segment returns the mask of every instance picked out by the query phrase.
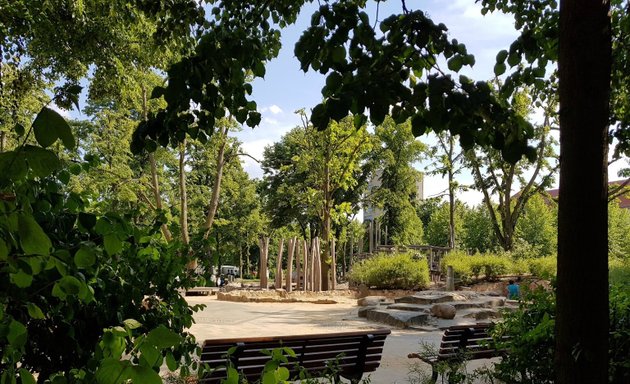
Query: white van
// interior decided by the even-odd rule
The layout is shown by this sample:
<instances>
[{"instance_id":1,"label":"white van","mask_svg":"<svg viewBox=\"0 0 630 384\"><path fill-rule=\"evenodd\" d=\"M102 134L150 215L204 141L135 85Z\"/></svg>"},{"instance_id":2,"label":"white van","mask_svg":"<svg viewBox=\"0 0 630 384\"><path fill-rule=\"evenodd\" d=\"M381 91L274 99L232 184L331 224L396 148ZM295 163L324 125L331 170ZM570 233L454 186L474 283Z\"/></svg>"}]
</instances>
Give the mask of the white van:
<instances>
[{"instance_id":1,"label":"white van","mask_svg":"<svg viewBox=\"0 0 630 384\"><path fill-rule=\"evenodd\" d=\"M232 275L236 277L240 277L240 272L239 267L228 265L222 265L220 269L220 274L225 276L230 275Z\"/></svg>"}]
</instances>

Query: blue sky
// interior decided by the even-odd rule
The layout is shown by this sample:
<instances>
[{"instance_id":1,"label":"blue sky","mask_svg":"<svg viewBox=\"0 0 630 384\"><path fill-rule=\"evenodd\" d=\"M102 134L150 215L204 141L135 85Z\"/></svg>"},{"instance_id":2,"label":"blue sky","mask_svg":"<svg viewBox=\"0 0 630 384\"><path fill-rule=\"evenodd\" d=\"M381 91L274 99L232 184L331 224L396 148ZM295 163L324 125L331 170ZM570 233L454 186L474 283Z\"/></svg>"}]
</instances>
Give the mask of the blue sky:
<instances>
[{"instance_id":1,"label":"blue sky","mask_svg":"<svg viewBox=\"0 0 630 384\"><path fill-rule=\"evenodd\" d=\"M309 25L311 15L317 6L316 2L303 10L296 24L283 31L282 42L283 46L278 58L268 64L265 78L255 80L253 97L256 101L263 116L262 124L255 129L245 128L236 135L243 143L243 149L255 158L260 159L265 146L279 140L281 136L300 123L299 117L293 112L302 107L308 111L321 100L321 89L326 78L318 73L311 72L305 73L300 70L299 63L293 53L294 46L301 34ZM411 10L423 9L436 23L444 23L449 29L449 36L467 45L468 52L475 55L476 63L473 69L465 68L462 73L476 80L485 80L493 77L493 70L496 54L502 49L507 49L517 35L511 17L500 14L489 14L482 16L480 12L481 6L472 0L459 0L449 1L427 0L425 1L407 1L407 7ZM446 189L447 183L441 177L427 176L425 180L425 197L434 195ZM392 0L380 4L379 21L394 13L401 13L401 2ZM252 177L262 177L262 172L257 163L247 157L243 157L244 167ZM481 195L473 191L461 193L460 198L472 205L481 201ZM376 10L372 5L367 11L372 22L375 18ZM472 181L469 175L463 174L461 177L464 184ZM428 143L432 142L431 137L423 136L418 139ZM423 170L423 164L418 164L418 169Z\"/></svg>"}]
</instances>

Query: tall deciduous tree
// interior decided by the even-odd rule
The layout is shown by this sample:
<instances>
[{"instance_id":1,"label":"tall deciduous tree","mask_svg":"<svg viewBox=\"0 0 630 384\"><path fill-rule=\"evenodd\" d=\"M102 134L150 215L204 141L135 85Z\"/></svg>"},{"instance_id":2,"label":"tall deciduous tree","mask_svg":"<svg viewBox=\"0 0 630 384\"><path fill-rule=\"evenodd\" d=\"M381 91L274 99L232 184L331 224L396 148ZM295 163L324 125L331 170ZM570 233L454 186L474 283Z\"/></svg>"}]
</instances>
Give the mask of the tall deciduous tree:
<instances>
[{"instance_id":1,"label":"tall deciduous tree","mask_svg":"<svg viewBox=\"0 0 630 384\"><path fill-rule=\"evenodd\" d=\"M333 222L336 215L350 212L359 207L353 207L344 198L349 196L342 193L356 187L361 169L361 162L371 150L371 137L365 128L355 129L351 117L338 122L332 122L327 130L317 131L308 121L302 111L303 126L295 128L284 137L281 143L267 149L262 165L266 174L265 179L267 203L275 201L287 210L277 211L278 215L292 214L284 219L278 217L274 218L276 222L293 218L299 221L305 230L307 223L316 224L310 230L311 237L319 233L323 241L321 262L322 290L328 290L329 271L331 260L329 247L333 234Z\"/></svg>"},{"instance_id":2,"label":"tall deciduous tree","mask_svg":"<svg viewBox=\"0 0 630 384\"><path fill-rule=\"evenodd\" d=\"M390 118L386 118L383 123L375 128L375 134L381 147L378 156L380 160L379 171L380 184L374 193L373 199L383 211L381 221L387 228L388 243L403 245L421 244L423 237L423 227L415 209L414 203L420 200L424 196L418 196L418 186L422 181L423 175L413 167L414 162L419 161L425 148L424 144L417 140L412 133L410 121L398 125Z\"/></svg>"},{"instance_id":3,"label":"tall deciduous tree","mask_svg":"<svg viewBox=\"0 0 630 384\"><path fill-rule=\"evenodd\" d=\"M495 235L502 248L507 251L511 250L515 236L515 228L528 200L534 195L548 188L553 182L556 170L558 166L553 147L553 140L550 133L554 103L545 108L546 117L543 124L536 128L537 148L537 157L535 163L531 164L526 160L510 163L504 161L499 151L491 148L476 148L466 152L467 164L471 167L474 179L474 187L483 193L483 202L490 215ZM531 100L527 92L518 92L514 94L512 102L516 111L525 117L531 113ZM493 204L492 195L498 195L498 205Z\"/></svg>"},{"instance_id":4,"label":"tall deciduous tree","mask_svg":"<svg viewBox=\"0 0 630 384\"><path fill-rule=\"evenodd\" d=\"M524 241L530 245L539 254L536 256L546 256L555 254L557 249L557 204L549 198L539 194L531 197L527 202L524 208L522 216L519 220L515 228L515 232L516 238Z\"/></svg>"}]
</instances>

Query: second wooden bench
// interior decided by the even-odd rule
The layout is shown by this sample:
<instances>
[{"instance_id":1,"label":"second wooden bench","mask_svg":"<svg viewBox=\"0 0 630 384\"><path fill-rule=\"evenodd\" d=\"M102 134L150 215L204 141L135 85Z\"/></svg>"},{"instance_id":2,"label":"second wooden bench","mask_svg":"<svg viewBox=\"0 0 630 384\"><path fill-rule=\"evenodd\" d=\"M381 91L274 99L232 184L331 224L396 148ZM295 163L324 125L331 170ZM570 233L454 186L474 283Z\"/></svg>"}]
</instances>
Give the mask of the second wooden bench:
<instances>
[{"instance_id":1,"label":"second wooden bench","mask_svg":"<svg viewBox=\"0 0 630 384\"><path fill-rule=\"evenodd\" d=\"M337 333L284 336L206 340L203 345L200 363L208 365L212 372L200 380L200 383L219 383L227 377L226 367L230 365L251 383L260 379L264 366L272 358L263 352L282 347L292 348L296 358L290 358L288 363L283 365L289 370L292 380L299 380L299 373L305 371L311 377L320 377L332 372L335 382L340 382L340 376L358 384L365 372L374 372L379 365L386 337L392 332L388 329L375 329L371 330Z\"/></svg>"}]
</instances>

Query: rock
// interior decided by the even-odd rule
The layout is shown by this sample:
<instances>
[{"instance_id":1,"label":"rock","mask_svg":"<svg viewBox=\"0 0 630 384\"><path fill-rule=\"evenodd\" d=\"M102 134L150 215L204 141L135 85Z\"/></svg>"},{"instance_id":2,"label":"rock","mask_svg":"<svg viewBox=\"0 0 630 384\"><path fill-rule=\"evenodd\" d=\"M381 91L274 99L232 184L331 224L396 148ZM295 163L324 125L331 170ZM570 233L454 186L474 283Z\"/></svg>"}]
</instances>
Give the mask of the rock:
<instances>
[{"instance_id":1,"label":"rock","mask_svg":"<svg viewBox=\"0 0 630 384\"><path fill-rule=\"evenodd\" d=\"M450 293L443 294L439 294L420 295L418 294L410 296L407 296L395 299L395 303L404 303L424 305L429 304L441 303L453 301L457 299L462 300L466 299L462 297L462 296Z\"/></svg>"},{"instance_id":2,"label":"rock","mask_svg":"<svg viewBox=\"0 0 630 384\"><path fill-rule=\"evenodd\" d=\"M393 326L404 328L406 328L412 325L424 325L428 323L429 315L425 313L407 311L395 310L373 309L365 311L367 320L383 323Z\"/></svg>"},{"instance_id":3,"label":"rock","mask_svg":"<svg viewBox=\"0 0 630 384\"><path fill-rule=\"evenodd\" d=\"M366 306L368 307L363 307L359 308L357 313L358 317L362 318L366 318L367 316L367 312L371 310L373 310L377 308L377 306Z\"/></svg>"},{"instance_id":4,"label":"rock","mask_svg":"<svg viewBox=\"0 0 630 384\"><path fill-rule=\"evenodd\" d=\"M438 318L445 319L454 319L457 309L452 305L439 303L441 304L436 304L431 307L430 314Z\"/></svg>"},{"instance_id":5,"label":"rock","mask_svg":"<svg viewBox=\"0 0 630 384\"><path fill-rule=\"evenodd\" d=\"M362 306L378 306L376 305L387 303L388 299L384 296L366 296L368 297L363 297L359 299L358 298L357 305Z\"/></svg>"},{"instance_id":6,"label":"rock","mask_svg":"<svg viewBox=\"0 0 630 384\"><path fill-rule=\"evenodd\" d=\"M481 309L479 310L474 310L470 313L467 314L462 317L467 318L473 318L477 320L486 320L492 318L500 318L501 316L499 312L495 310L489 309Z\"/></svg>"},{"instance_id":7,"label":"rock","mask_svg":"<svg viewBox=\"0 0 630 384\"><path fill-rule=\"evenodd\" d=\"M428 313L429 309L429 307L425 305L421 305L404 303L396 303L387 306L388 309L404 310L408 311L423 312Z\"/></svg>"}]
</instances>

